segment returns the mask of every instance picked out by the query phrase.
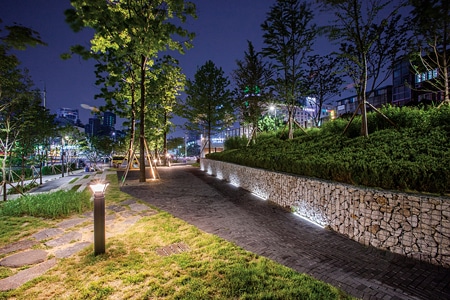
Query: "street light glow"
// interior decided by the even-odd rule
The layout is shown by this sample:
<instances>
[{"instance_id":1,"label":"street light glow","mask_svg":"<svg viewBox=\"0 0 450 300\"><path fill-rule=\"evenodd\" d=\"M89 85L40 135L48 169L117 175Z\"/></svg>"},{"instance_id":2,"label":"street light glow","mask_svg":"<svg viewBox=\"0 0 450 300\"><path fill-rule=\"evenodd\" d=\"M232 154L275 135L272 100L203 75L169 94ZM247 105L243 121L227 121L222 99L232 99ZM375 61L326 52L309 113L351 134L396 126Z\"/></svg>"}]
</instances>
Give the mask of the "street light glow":
<instances>
[{"instance_id":1,"label":"street light glow","mask_svg":"<svg viewBox=\"0 0 450 300\"><path fill-rule=\"evenodd\" d=\"M99 193L104 193L104 192L109 184L101 181L93 181L89 186L92 191L94 194Z\"/></svg>"}]
</instances>

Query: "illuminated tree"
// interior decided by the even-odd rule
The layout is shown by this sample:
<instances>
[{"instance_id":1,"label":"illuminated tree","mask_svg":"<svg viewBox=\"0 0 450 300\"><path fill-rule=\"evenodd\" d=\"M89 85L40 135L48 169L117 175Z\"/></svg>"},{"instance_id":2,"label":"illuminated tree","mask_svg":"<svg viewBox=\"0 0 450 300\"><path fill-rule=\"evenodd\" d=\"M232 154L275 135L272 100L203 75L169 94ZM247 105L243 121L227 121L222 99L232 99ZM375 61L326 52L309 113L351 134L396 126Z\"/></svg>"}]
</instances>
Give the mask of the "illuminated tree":
<instances>
[{"instance_id":1,"label":"illuminated tree","mask_svg":"<svg viewBox=\"0 0 450 300\"><path fill-rule=\"evenodd\" d=\"M258 121L267 105L265 105L268 99L269 83L271 76L271 70L267 67L267 63L262 61L261 54L256 52L252 43L248 40L248 50L244 55L244 59L236 62L238 68L233 71L232 76L236 86L235 101L235 105L241 112L241 117L244 122L252 124L253 132L252 139L256 138L258 125Z\"/></svg>"},{"instance_id":2,"label":"illuminated tree","mask_svg":"<svg viewBox=\"0 0 450 300\"><path fill-rule=\"evenodd\" d=\"M114 87L116 83L121 87L126 83L131 94L128 98L121 94L120 101L122 106L126 100L131 100L133 107L136 111L137 122L139 127L139 136L140 182L145 182L145 139L146 113L148 109L147 81L152 79L151 69L160 53L170 50L184 53L185 49L190 47L193 35L177 24L182 23L190 16L195 16L195 7L193 3L180 0L158 0L154 1L128 0L118 0L114 1L94 0L87 2L83 0L72 0L71 3L74 8L66 11L66 19L75 31L88 27L93 28L95 32L89 51L83 51L105 62L109 59L115 60L114 68L107 66L106 71L116 70L121 76L114 76L118 81L107 83ZM135 96L139 97L134 104ZM72 49L76 51L77 47Z\"/></svg>"},{"instance_id":3,"label":"illuminated tree","mask_svg":"<svg viewBox=\"0 0 450 300\"><path fill-rule=\"evenodd\" d=\"M154 146L155 152L159 147L161 142L163 150L163 156L166 164L167 152L167 135L174 126L170 120L172 117L180 92L184 90L186 78L178 65L178 61L169 56L166 56L156 62L154 66L148 71L152 73L151 80L148 80L148 111L146 114L148 129L146 133L147 136L153 136Z\"/></svg>"},{"instance_id":4,"label":"illuminated tree","mask_svg":"<svg viewBox=\"0 0 450 300\"><path fill-rule=\"evenodd\" d=\"M333 98L334 96L339 95L342 90L343 81L342 76L339 72L339 59L336 58L330 55L324 56L315 55L310 57L309 57L307 65L309 70L309 76L307 80L309 88L308 96L314 99L313 107L315 108L316 113L313 115L315 126L318 126L321 119L322 111L325 102Z\"/></svg>"},{"instance_id":5,"label":"illuminated tree","mask_svg":"<svg viewBox=\"0 0 450 300\"><path fill-rule=\"evenodd\" d=\"M312 23L314 16L313 12L308 4L299 0L277 0L276 4L272 6L266 20L261 26L264 32L263 36L265 45L262 50L262 54L270 59L273 63L274 79L271 84L277 94L285 104L288 112L289 138L293 139L293 128L295 111L300 98L306 94L307 89L304 79L309 75L305 69L307 54L312 51L312 45L317 33L316 26Z\"/></svg>"},{"instance_id":6,"label":"illuminated tree","mask_svg":"<svg viewBox=\"0 0 450 300\"><path fill-rule=\"evenodd\" d=\"M37 32L29 28L15 24L12 26L5 26L3 30L0 29L1 36L0 37L0 151L2 154L1 164L3 195L6 201L6 174L7 162L10 158L12 151L18 151L24 163L24 156L33 152L35 146L49 136L54 128L53 119L48 110L41 106L41 99L36 91L33 90L33 84L26 70L19 69L20 63L14 54L11 53L12 50L24 50L29 46L46 45L41 39ZM24 172L25 165L23 164L22 172Z\"/></svg>"},{"instance_id":7,"label":"illuminated tree","mask_svg":"<svg viewBox=\"0 0 450 300\"><path fill-rule=\"evenodd\" d=\"M392 8L392 1L386 0L318 0L326 10L334 12L335 18L332 25L326 28L330 40L339 42L340 48L339 54L342 59L343 71L350 77L358 98L358 106L354 116L359 110L362 116L361 135L368 136L366 105L371 105L367 100L373 92L391 77L393 63L401 54L402 47L405 43L405 36L400 22L401 18L398 12L402 4ZM378 110L372 106L373 110Z\"/></svg>"},{"instance_id":8,"label":"illuminated tree","mask_svg":"<svg viewBox=\"0 0 450 300\"><path fill-rule=\"evenodd\" d=\"M230 81L224 75L222 68L217 68L212 61L207 61L204 65L199 68L194 76L194 80L188 80L186 88L186 92L187 96L185 101L184 110L184 117L191 123L187 126L189 130L200 132L205 132L209 151L210 154L212 145L211 140L213 135L224 130L233 123L232 93L229 89Z\"/></svg>"}]
</instances>

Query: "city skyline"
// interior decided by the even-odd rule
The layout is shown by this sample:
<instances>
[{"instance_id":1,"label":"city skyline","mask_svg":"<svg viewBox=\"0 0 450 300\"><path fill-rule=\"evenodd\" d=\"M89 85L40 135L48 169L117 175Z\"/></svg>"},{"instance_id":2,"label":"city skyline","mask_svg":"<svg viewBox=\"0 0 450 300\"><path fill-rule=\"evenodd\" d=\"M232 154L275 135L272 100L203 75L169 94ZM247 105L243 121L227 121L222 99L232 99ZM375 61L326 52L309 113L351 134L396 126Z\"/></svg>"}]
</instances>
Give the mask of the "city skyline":
<instances>
[{"instance_id":1,"label":"city skyline","mask_svg":"<svg viewBox=\"0 0 450 300\"><path fill-rule=\"evenodd\" d=\"M86 124L92 115L90 110L85 108L100 106L104 103L102 99L94 99L95 95L99 93L99 87L95 85L94 61L86 61L77 56L67 60L61 60L60 55L69 51L71 46L79 44L89 47L89 42L93 35L93 31L86 29L78 33L74 33L65 21L64 11L71 8L70 1L46 0L20 0L16 1L7 1L0 3L0 17L3 21L3 25L11 25L15 23L31 28L40 33L42 39L49 46L40 46L22 51L15 51L21 63L21 67L29 69L31 77L37 88L46 91L46 105L55 115L59 108L65 107L79 110L81 123ZM244 53L247 49L247 41L251 41L258 52L263 46L262 30L260 26L264 21L276 0L268 0L255 6L255 0L241 0L219 1L193 0L197 7L197 13L198 19L189 18L183 27L197 34L193 42L194 46L183 55L175 55L183 71L188 79L193 79L195 72L208 60L212 60L217 67L221 67L230 79L232 70L237 69L236 60L243 59ZM328 41L325 36L319 36L316 41L314 53L327 54L332 51L335 46ZM324 26L331 18L325 13L315 10L316 22ZM184 130L180 127L186 120L176 117L172 120L177 126L176 132L170 135L182 135ZM119 119L115 128L122 129L122 120Z\"/></svg>"},{"instance_id":2,"label":"city skyline","mask_svg":"<svg viewBox=\"0 0 450 300\"><path fill-rule=\"evenodd\" d=\"M69 60L61 60L60 55L69 51L70 47L76 44L80 44L89 47L89 42L93 34L93 30L84 30L78 33L74 33L65 21L64 10L71 8L69 1L51 0L20 0L16 1L3 1L0 5L0 18L3 22L3 26L16 23L31 28L39 33L42 39L49 46L40 46L22 51L14 51L21 63L21 68L27 68L36 87L46 91L46 106L54 115L60 107L78 109L82 123L87 123L91 115L89 110L81 107L81 103L96 107L104 104L101 99L95 100L93 96L99 92L99 87L95 86L94 61L85 61L77 56ZM194 48L187 51L185 55L176 55L184 72L189 79L193 78L197 68L201 66L208 60L212 60L218 67L222 67L227 77L235 67L237 59L242 59L247 48L247 40L253 41L256 49L260 49L262 45L262 32L260 27L275 0L265 1L256 5L254 0L207 1L199 0L191 2L196 3L198 20L189 19L184 27L197 34L194 40ZM176 124L181 126L183 121L177 118ZM118 122L116 128L121 129L121 122Z\"/></svg>"}]
</instances>

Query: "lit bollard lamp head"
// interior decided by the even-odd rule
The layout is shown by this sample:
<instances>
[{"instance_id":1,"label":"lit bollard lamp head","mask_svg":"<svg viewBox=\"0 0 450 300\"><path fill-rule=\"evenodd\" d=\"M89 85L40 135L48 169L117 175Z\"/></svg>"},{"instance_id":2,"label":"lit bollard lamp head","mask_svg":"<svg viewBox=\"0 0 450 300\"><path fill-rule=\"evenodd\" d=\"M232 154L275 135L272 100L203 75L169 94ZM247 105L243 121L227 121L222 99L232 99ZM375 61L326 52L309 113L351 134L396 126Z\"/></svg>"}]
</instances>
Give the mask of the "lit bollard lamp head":
<instances>
[{"instance_id":1,"label":"lit bollard lamp head","mask_svg":"<svg viewBox=\"0 0 450 300\"><path fill-rule=\"evenodd\" d=\"M104 191L105 193L107 187L109 184L110 183L99 180L92 180L89 186L94 195L94 196L99 193L103 194L104 196Z\"/></svg>"}]
</instances>

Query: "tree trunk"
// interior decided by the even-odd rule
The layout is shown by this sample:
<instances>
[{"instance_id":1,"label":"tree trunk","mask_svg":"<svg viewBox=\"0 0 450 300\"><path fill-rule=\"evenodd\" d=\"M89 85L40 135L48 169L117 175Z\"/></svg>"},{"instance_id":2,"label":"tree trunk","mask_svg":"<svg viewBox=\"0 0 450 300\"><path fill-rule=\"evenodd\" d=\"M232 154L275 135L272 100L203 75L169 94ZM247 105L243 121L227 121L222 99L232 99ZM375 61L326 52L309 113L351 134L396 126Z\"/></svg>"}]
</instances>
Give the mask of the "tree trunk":
<instances>
[{"instance_id":1,"label":"tree trunk","mask_svg":"<svg viewBox=\"0 0 450 300\"><path fill-rule=\"evenodd\" d=\"M208 127L208 152L209 150L208 154L211 153L211 122L209 122Z\"/></svg>"},{"instance_id":2,"label":"tree trunk","mask_svg":"<svg viewBox=\"0 0 450 300\"><path fill-rule=\"evenodd\" d=\"M140 169L139 174L139 182L146 182L145 165L145 74L146 58L142 54L141 59L141 77L140 88L141 92L140 113L140 121L139 128L140 126L139 141L139 145L140 149L139 154L140 154L139 161L139 165Z\"/></svg>"},{"instance_id":3,"label":"tree trunk","mask_svg":"<svg viewBox=\"0 0 450 300\"><path fill-rule=\"evenodd\" d=\"M293 127L294 119L293 114L294 112L293 107L290 107L288 113L288 139L293 139Z\"/></svg>"},{"instance_id":4,"label":"tree trunk","mask_svg":"<svg viewBox=\"0 0 450 300\"><path fill-rule=\"evenodd\" d=\"M368 77L367 64L367 58L365 54L364 53L363 61L364 65L362 77L360 80L361 89L360 96L361 97L363 102L361 106L360 105L362 122L361 127L361 135L365 137L368 137L368 133L367 112L366 106L367 100L367 84L368 80L367 75Z\"/></svg>"},{"instance_id":5,"label":"tree trunk","mask_svg":"<svg viewBox=\"0 0 450 300\"><path fill-rule=\"evenodd\" d=\"M167 141L167 112L165 112L164 115L164 125L163 142L163 147L164 165L166 166L170 165L168 163L168 158Z\"/></svg>"},{"instance_id":6,"label":"tree trunk","mask_svg":"<svg viewBox=\"0 0 450 300\"><path fill-rule=\"evenodd\" d=\"M132 163L133 159L132 155L134 146L136 131L136 117L135 96L135 89L134 82L131 87L131 118L130 139L128 148L127 159L128 164Z\"/></svg>"}]
</instances>

